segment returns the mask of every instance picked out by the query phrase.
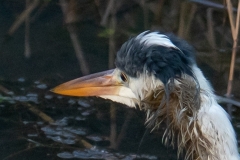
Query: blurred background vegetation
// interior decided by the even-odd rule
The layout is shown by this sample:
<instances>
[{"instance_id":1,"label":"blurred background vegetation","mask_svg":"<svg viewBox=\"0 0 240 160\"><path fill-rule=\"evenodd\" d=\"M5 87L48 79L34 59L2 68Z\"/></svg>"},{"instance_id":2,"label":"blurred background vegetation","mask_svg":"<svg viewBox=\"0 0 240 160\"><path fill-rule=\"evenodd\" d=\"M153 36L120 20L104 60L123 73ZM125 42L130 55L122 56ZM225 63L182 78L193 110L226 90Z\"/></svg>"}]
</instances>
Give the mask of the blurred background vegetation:
<instances>
[{"instance_id":1,"label":"blurred background vegetation","mask_svg":"<svg viewBox=\"0 0 240 160\"><path fill-rule=\"evenodd\" d=\"M13 80L22 77L36 80L44 77L55 78L62 78L64 81L83 74L96 72L105 69L114 67L114 59L116 52L124 41L133 36L145 30L155 30L163 32L173 33L186 40L196 48L197 52L197 59L205 74L212 82L217 91L222 95L226 90L233 42L226 4L224 0L207 1L189 0L191 1L179 0L122 0L118 1L112 0L107 1L95 0L31 0L2 0L0 3L0 16L1 20L0 41L0 55L1 63L0 78ZM235 78L239 80L239 60L237 57L235 71ZM236 14L238 0L232 1L234 14ZM240 90L235 83L234 92Z\"/></svg>"},{"instance_id":2,"label":"blurred background vegetation","mask_svg":"<svg viewBox=\"0 0 240 160\"><path fill-rule=\"evenodd\" d=\"M237 17L239 1L234 0L100 0L0 0L0 122L1 146L7 146L8 150L0 147L1 159L24 159L33 153L33 157L55 159L73 155L72 149L80 148L75 144L67 145L50 136L55 143L49 142L45 138L52 134L56 136L56 132L50 134L46 129L63 125L59 123L54 127L48 124L62 120L67 117L75 127L79 127L79 121L73 123L71 118L80 115L81 123L89 131L82 137L75 137L84 149L96 144L108 148L112 148L116 150L133 152L151 154L146 158L165 157L162 159L175 159L175 154L171 154L167 148L159 147L161 140L161 131L155 133L142 142L142 138L145 131L144 126L144 115L140 112L124 108L121 104L116 113L111 108L108 101L97 99L81 99L57 96L48 92L51 88L65 81L91 73L98 72L110 68L114 68L114 60L118 49L128 38L146 30L159 31L165 33L172 33L188 41L197 50L196 57L198 64L212 84L218 95L223 96L227 93L227 97L235 100L233 106L225 106L233 119L234 126L239 134L238 128L240 123L239 116L240 112L237 106L240 98L240 57L237 53L235 59L231 60L234 50L238 52L239 45L237 45L238 32ZM112 132L109 128L111 116L108 114L113 112L117 115L117 129L118 138L116 143L116 135L112 137ZM232 73L233 80L231 82L232 89L228 93L229 73ZM134 155L120 155L125 158L134 159ZM88 137L98 134L99 141ZM156 141L157 150L151 150ZM38 153L34 150L39 147L42 149ZM231 64L235 64L232 71L230 69ZM65 133L59 137L69 137ZM90 110L88 105L94 106ZM12 141L5 141L11 137ZM89 115L95 118L84 117ZM69 155L64 153L69 150ZM116 154L111 156L116 159ZM61 128L61 132L67 129ZM101 154L99 151L93 154ZM232 5L228 8L230 1ZM88 151L86 155L91 155ZM131 125L132 130L128 129Z\"/></svg>"}]
</instances>

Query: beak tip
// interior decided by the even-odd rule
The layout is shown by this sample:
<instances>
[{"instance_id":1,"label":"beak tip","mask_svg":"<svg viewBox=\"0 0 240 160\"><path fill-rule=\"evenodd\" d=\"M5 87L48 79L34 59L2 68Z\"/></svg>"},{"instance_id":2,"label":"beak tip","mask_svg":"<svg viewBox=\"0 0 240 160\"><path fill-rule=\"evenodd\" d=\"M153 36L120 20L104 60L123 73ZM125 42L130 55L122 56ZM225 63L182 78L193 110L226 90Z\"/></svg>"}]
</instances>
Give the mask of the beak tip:
<instances>
[{"instance_id":1,"label":"beak tip","mask_svg":"<svg viewBox=\"0 0 240 160\"><path fill-rule=\"evenodd\" d=\"M60 92L61 90L60 91L58 86L56 87L55 87L51 89L50 88L50 92L57 93L55 94L59 94L59 90Z\"/></svg>"}]
</instances>

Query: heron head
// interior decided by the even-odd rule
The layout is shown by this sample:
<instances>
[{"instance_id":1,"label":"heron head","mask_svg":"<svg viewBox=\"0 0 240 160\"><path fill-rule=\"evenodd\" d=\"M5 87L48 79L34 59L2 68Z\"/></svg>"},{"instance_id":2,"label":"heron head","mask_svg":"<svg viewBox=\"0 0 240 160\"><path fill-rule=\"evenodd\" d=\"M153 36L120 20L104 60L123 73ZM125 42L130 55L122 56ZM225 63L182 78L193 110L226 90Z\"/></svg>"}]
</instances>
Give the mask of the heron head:
<instances>
[{"instance_id":1,"label":"heron head","mask_svg":"<svg viewBox=\"0 0 240 160\"><path fill-rule=\"evenodd\" d=\"M119 51L118 51L115 63L117 68L115 69L90 75L70 81L54 88L52 91L59 94L75 96L96 96L112 100L113 101L125 104L131 107L134 107L146 98L150 93L154 93L156 89L162 90L168 95L171 91L171 86L176 83L176 79L180 79L185 75L195 78L192 67L195 63L193 49L187 43L172 36L169 37L163 34L156 32L152 32L146 31L135 37L131 38L123 44Z\"/></svg>"}]
</instances>

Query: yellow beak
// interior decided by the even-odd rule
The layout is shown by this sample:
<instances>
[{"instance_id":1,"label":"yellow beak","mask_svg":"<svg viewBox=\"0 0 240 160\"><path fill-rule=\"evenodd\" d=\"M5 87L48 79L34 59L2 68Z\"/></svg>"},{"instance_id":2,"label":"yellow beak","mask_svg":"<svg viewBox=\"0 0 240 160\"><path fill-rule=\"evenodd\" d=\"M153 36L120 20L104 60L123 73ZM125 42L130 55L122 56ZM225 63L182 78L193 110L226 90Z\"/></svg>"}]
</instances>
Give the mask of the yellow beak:
<instances>
[{"instance_id":1,"label":"yellow beak","mask_svg":"<svg viewBox=\"0 0 240 160\"><path fill-rule=\"evenodd\" d=\"M89 75L79 78L70 81L60 85L51 90L53 92L59 94L73 96L92 96L111 95L119 95L120 88L124 86L117 80L117 79L113 77L113 71L115 70L110 70L102 72L101 72Z\"/></svg>"},{"instance_id":2,"label":"yellow beak","mask_svg":"<svg viewBox=\"0 0 240 160\"><path fill-rule=\"evenodd\" d=\"M96 96L111 100L117 102L125 104L131 107L134 107L137 102L137 98L136 97L130 88L124 86L123 83L119 77L118 71L114 70L110 70L93 74L78 78L62 84L58 86L51 90L53 92L59 94L71 96Z\"/></svg>"},{"instance_id":3,"label":"yellow beak","mask_svg":"<svg viewBox=\"0 0 240 160\"><path fill-rule=\"evenodd\" d=\"M107 71L101 72L89 75L79 78L70 81L62 84L58 86L51 90L53 92L59 94L73 96L91 96L110 95L118 95L120 89L122 85L115 79L114 81L113 75L113 71L115 70L109 70Z\"/></svg>"}]
</instances>

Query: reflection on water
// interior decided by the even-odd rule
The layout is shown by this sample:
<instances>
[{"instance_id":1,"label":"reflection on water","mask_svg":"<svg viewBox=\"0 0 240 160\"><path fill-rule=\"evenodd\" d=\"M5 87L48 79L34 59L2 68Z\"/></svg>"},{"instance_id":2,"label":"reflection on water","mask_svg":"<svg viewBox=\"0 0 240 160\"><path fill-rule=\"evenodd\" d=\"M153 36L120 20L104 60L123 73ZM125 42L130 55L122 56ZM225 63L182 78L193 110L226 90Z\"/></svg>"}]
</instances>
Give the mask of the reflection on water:
<instances>
[{"instance_id":1,"label":"reflection on water","mask_svg":"<svg viewBox=\"0 0 240 160\"><path fill-rule=\"evenodd\" d=\"M62 12L57 1L51 1L49 5L43 6L39 12L35 14L30 27L30 36L31 56L28 60L23 56L24 27L20 27L10 39L3 41L4 37L19 11L13 7L20 2L16 0L14 4L5 1L0 2L0 18L2 22L0 26L0 38L1 42L0 51L0 159L12 160L35 159L33 160L71 159L121 159L125 160L150 159L177 160L176 151L162 145L162 128L151 133L144 127L145 114L138 110L131 109L119 104L115 104L116 112L116 128L117 136L111 141L111 133L110 102L99 98L82 98L66 97L52 94L49 90L53 87L65 81L81 76L79 65L72 46L67 29L63 24ZM213 52L220 50L217 56L212 54L211 50L204 51L203 46L209 46L205 38L205 29L203 23L205 15L200 11L205 9L200 7L196 20L193 20L193 25L198 26L189 31L193 37L191 42L198 49L202 51L197 53L197 60L204 73L211 81L217 93L222 96L225 92L226 88L230 57L229 40L225 42L216 42L221 47ZM162 12L167 12L166 16L162 16L162 22L158 22L161 16L157 15L155 19L149 16L149 23L143 25L143 19L139 18L149 14L144 6L140 6L132 2L122 7L117 15L118 22L115 46L117 48L133 34L145 30L143 26L147 27L152 23L161 23L157 28L166 31L175 31L176 22L175 22L178 5L172 5L169 0ZM109 26L105 27L97 25L95 21L84 21L77 25L80 39L91 73L106 70L108 66L109 35L114 32ZM233 107L232 121L236 130L238 137L240 136L240 108ZM239 59L237 59L236 76L233 90L235 97L240 97L239 72ZM150 10L154 10L154 5L150 5ZM155 9L162 10L155 5ZM88 18L82 15L82 19ZM218 23L219 18L215 18Z\"/></svg>"},{"instance_id":2,"label":"reflection on water","mask_svg":"<svg viewBox=\"0 0 240 160\"><path fill-rule=\"evenodd\" d=\"M131 154L127 155L122 154L118 153L112 153L105 150L95 149L97 148L93 148L91 149L85 150L87 149L74 151L72 153L70 152L66 152L58 153L58 156L61 158L72 158L89 159L100 159L111 160L115 159L126 160L139 159L143 159L156 160L157 158L156 156L142 155Z\"/></svg>"},{"instance_id":3,"label":"reflection on water","mask_svg":"<svg viewBox=\"0 0 240 160\"><path fill-rule=\"evenodd\" d=\"M162 156L165 159L172 159L176 155L161 144L161 132L156 132L144 137L145 130L144 121L144 114L136 110L131 109L131 120L127 128L127 133L122 137L117 150L113 150L109 148L112 145L109 138L110 130L110 123L109 106L108 102L99 98L88 99L90 98L82 99L55 95L49 92L49 88L40 88L36 86L41 82L31 84L17 81L10 84L14 88L21 88L17 96L15 92L7 97L3 96L1 100L0 115L0 139L1 153L0 158L13 159L23 159L27 157L30 159L54 159L58 158L97 159L121 159L125 160L138 159L157 159ZM122 131L124 123L129 111L127 107L117 105L117 134L119 135ZM7 83L3 82L4 86L9 87ZM37 112L33 108L38 109ZM167 155L162 153L169 153Z\"/></svg>"}]
</instances>

